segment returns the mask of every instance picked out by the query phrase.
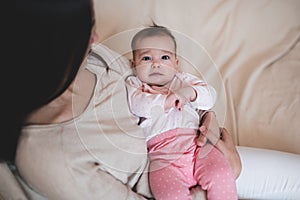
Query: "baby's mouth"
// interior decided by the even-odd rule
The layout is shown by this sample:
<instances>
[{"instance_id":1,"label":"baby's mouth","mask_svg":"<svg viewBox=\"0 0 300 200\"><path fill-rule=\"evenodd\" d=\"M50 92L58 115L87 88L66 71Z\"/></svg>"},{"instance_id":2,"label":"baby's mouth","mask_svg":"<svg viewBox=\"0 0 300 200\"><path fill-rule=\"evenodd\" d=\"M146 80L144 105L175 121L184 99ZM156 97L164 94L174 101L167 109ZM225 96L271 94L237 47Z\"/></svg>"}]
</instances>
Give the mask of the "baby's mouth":
<instances>
[{"instance_id":1,"label":"baby's mouth","mask_svg":"<svg viewBox=\"0 0 300 200\"><path fill-rule=\"evenodd\" d=\"M151 76L160 76L164 74L158 72L154 72L148 75Z\"/></svg>"}]
</instances>

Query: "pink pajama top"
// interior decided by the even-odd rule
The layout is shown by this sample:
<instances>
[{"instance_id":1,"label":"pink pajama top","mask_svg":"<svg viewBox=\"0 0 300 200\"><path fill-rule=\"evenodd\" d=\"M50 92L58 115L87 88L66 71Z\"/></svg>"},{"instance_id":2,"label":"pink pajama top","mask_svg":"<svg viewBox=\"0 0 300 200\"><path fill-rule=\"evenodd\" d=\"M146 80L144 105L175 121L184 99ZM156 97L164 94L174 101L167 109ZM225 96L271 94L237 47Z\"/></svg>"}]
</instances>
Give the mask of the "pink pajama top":
<instances>
[{"instance_id":1,"label":"pink pajama top","mask_svg":"<svg viewBox=\"0 0 300 200\"><path fill-rule=\"evenodd\" d=\"M128 101L131 112L136 116L146 118L141 124L142 129L143 128L146 141L159 134L172 129L179 128L191 128L195 129L198 128L199 122L199 116L195 109L207 110L210 109L214 106L216 98L216 93L215 89L196 77L187 73L181 72L176 74L170 86L169 90L163 89L159 91L146 84L141 82L136 76L129 76L126 80L126 84L128 95ZM174 107L169 110L165 111L164 108L165 101L169 91L173 91L188 85L192 86L195 90L197 94L196 100L187 104L180 110Z\"/></svg>"}]
</instances>

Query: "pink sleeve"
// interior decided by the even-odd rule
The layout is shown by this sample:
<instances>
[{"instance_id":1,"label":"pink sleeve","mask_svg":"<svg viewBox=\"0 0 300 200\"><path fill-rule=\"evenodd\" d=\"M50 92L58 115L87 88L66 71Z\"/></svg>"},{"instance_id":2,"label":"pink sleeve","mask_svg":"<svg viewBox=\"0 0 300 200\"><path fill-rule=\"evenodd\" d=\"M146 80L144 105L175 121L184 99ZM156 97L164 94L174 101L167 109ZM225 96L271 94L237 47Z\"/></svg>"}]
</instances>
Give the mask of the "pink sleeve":
<instances>
[{"instance_id":1,"label":"pink sleeve","mask_svg":"<svg viewBox=\"0 0 300 200\"><path fill-rule=\"evenodd\" d=\"M164 107L166 96L161 94L153 94L146 92L143 91L142 88L143 87L141 81L139 81L136 77L132 76L131 76L126 79L126 85L129 108L131 112L135 115L139 117L143 117L148 118L151 116L151 112L152 108L156 106L160 106Z\"/></svg>"},{"instance_id":2,"label":"pink sleeve","mask_svg":"<svg viewBox=\"0 0 300 200\"><path fill-rule=\"evenodd\" d=\"M210 85L201 80L197 77L187 73L182 73L182 79L188 84L194 88L197 94L197 97L195 101L191 102L192 106L199 109L203 110L207 110L211 109L214 105L216 101L216 94L217 96L215 89Z\"/></svg>"}]
</instances>

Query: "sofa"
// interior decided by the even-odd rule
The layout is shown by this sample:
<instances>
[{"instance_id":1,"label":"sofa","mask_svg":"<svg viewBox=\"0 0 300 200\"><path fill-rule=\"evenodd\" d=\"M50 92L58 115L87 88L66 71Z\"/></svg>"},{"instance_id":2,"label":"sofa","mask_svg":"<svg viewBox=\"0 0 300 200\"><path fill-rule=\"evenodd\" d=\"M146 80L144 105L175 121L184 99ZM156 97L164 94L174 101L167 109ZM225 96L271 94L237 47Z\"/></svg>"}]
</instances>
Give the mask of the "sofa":
<instances>
[{"instance_id":1,"label":"sofa","mask_svg":"<svg viewBox=\"0 0 300 200\"><path fill-rule=\"evenodd\" d=\"M221 126L226 127L232 136L240 154L242 163L242 171L237 181L239 199L300 199L300 133L297 127L300 120L300 0L215 0L211 1L201 0L94 0L96 20L96 31L99 36L99 42L131 59L130 48L130 42L133 34L142 28L155 24L168 27L175 35L178 45L178 54L181 69L200 77L213 86L218 94L216 105L213 109ZM0 198L9 199L43 199L34 194L15 176L13 164L1 163L0 174Z\"/></svg>"},{"instance_id":2,"label":"sofa","mask_svg":"<svg viewBox=\"0 0 300 200\"><path fill-rule=\"evenodd\" d=\"M240 176L237 180L239 199L300 199L300 133L297 127L300 117L300 0L254 0L250 1L232 0L216 0L212 1L198 0L154 0L148 1L144 0L99 0L95 3L96 15L96 29L100 42L131 59L130 42L133 34L142 28L155 24L165 26L172 30L176 38L178 46L178 54L181 69L202 78L216 88L218 94L216 106L213 108L216 113L220 126L226 127L233 137L240 154L243 168Z\"/></svg>"}]
</instances>

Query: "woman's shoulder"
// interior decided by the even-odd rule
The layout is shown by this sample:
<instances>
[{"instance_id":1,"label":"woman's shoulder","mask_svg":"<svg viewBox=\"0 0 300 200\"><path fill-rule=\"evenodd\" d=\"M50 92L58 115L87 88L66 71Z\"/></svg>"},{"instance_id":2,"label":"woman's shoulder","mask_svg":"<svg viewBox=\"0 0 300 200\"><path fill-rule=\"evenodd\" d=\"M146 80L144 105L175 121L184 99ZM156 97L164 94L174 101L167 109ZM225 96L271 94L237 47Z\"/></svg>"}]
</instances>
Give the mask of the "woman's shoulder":
<instances>
[{"instance_id":1,"label":"woman's shoulder","mask_svg":"<svg viewBox=\"0 0 300 200\"><path fill-rule=\"evenodd\" d=\"M137 76L131 74L125 78L126 84L127 86L138 87L142 86L142 82L139 80Z\"/></svg>"},{"instance_id":2,"label":"woman's shoulder","mask_svg":"<svg viewBox=\"0 0 300 200\"><path fill-rule=\"evenodd\" d=\"M130 63L128 59L124 56L115 51L100 43L96 44L92 44L91 51L87 59L88 67L89 69L99 71L103 71L107 70L107 68L112 71L116 72L123 75L123 74L131 72Z\"/></svg>"}]
</instances>

